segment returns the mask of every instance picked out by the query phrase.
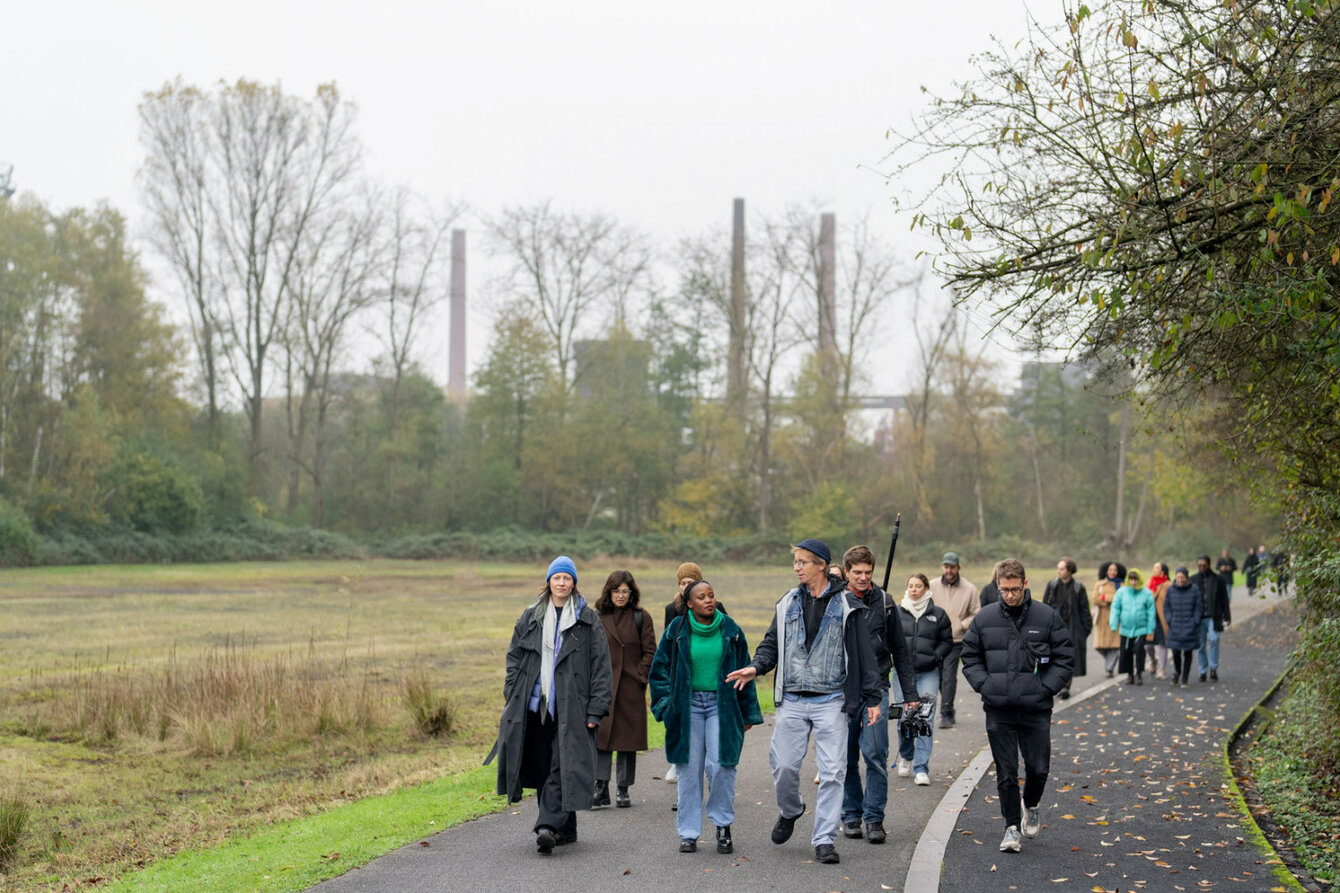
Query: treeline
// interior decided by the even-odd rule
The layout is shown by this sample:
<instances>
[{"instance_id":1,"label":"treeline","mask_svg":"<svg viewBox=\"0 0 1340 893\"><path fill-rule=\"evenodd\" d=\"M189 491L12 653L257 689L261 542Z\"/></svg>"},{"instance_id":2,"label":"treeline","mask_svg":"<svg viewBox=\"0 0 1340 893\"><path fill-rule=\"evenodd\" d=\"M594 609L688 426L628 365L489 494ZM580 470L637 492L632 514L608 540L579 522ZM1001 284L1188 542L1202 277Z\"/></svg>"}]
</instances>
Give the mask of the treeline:
<instances>
[{"instance_id":1,"label":"treeline","mask_svg":"<svg viewBox=\"0 0 1340 893\"><path fill-rule=\"evenodd\" d=\"M1258 540L1260 521L1205 462L1184 456L1162 405L1121 400L1098 354L1071 365L1035 363L1007 379L964 319L918 269L856 221L838 227L834 263L825 267L819 209L801 205L749 218L739 302L731 301L731 239L723 228L664 245L604 214L568 212L543 202L474 216L502 276L487 286L498 308L493 336L466 400L450 400L413 360L427 312L446 295L444 236L464 212L376 182L364 169L352 106L331 86L304 100L249 81L202 90L176 82L146 96L140 110L146 159L141 172L150 245L182 328L146 297L146 266L115 209L56 211L31 198L0 198L0 550L12 561L164 560L330 554L518 556L603 536L609 553L739 555L817 530L837 542L880 539L899 511L919 543L984 544L1003 537L1124 553L1135 547L1199 551ZM868 374L873 359L894 354L910 372L911 390L881 408L862 409L862 396L891 390ZM380 346L370 363L357 360L359 341ZM892 315L912 320L898 332L883 322Z\"/></svg>"}]
</instances>

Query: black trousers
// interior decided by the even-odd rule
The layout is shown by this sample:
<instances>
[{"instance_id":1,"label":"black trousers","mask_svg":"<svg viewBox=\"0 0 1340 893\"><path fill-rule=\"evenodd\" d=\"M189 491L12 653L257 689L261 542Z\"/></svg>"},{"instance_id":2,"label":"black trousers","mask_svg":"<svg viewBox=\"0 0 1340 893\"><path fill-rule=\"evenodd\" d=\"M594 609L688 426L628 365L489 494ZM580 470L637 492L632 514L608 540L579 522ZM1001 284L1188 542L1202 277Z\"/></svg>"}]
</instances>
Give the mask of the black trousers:
<instances>
[{"instance_id":1,"label":"black trousers","mask_svg":"<svg viewBox=\"0 0 1340 893\"><path fill-rule=\"evenodd\" d=\"M1023 805L1032 808L1040 803L1049 772L1051 712L997 711L986 709L986 730L995 765L1000 806L1006 826L1020 826L1022 813L1018 775L1019 754L1023 756L1025 779L1023 791Z\"/></svg>"},{"instance_id":2,"label":"black trousers","mask_svg":"<svg viewBox=\"0 0 1340 893\"><path fill-rule=\"evenodd\" d=\"M635 784L637 756L637 751L617 751L617 787L629 787ZM614 759L614 752L598 750L596 764L596 780L610 782Z\"/></svg>"},{"instance_id":3,"label":"black trousers","mask_svg":"<svg viewBox=\"0 0 1340 893\"><path fill-rule=\"evenodd\" d=\"M941 666L941 678L939 708L942 719L955 719L955 713L954 703L958 681L959 664L964 644L960 641L954 644Z\"/></svg>"},{"instance_id":4,"label":"black trousers","mask_svg":"<svg viewBox=\"0 0 1340 893\"><path fill-rule=\"evenodd\" d=\"M1130 675L1134 673L1142 676L1145 668L1145 661L1146 657L1144 636L1133 637L1121 636L1120 672Z\"/></svg>"},{"instance_id":5,"label":"black trousers","mask_svg":"<svg viewBox=\"0 0 1340 893\"><path fill-rule=\"evenodd\" d=\"M1188 682L1194 661L1195 649L1179 650L1173 649L1174 673L1174 679L1184 683Z\"/></svg>"},{"instance_id":6,"label":"black trousers","mask_svg":"<svg viewBox=\"0 0 1340 893\"><path fill-rule=\"evenodd\" d=\"M538 816L534 828L535 832L544 827L550 828L560 835L576 833L576 812L562 810L561 748L556 745L557 723L551 719L541 723L541 714L531 711L527 716L525 745L526 759L534 761L534 765L544 765L547 758L548 774L537 785Z\"/></svg>"}]
</instances>

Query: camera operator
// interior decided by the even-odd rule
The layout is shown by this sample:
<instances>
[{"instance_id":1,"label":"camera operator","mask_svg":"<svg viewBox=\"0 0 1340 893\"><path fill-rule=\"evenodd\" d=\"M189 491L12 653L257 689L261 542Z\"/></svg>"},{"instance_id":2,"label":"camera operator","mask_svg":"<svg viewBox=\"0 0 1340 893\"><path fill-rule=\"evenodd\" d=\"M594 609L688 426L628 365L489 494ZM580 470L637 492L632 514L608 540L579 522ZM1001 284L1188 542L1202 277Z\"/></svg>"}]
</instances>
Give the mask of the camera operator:
<instances>
[{"instance_id":1,"label":"camera operator","mask_svg":"<svg viewBox=\"0 0 1340 893\"><path fill-rule=\"evenodd\" d=\"M914 783L922 787L930 784L929 763L933 742L931 726L935 708L935 700L939 693L941 666L953 647L952 625L946 612L934 603L926 576L917 572L908 578L906 589L891 621L899 621L913 661L916 687L923 709L911 712L919 714L917 723L910 722L911 717L904 716L900 723L898 775L903 778L915 774Z\"/></svg>"},{"instance_id":2,"label":"camera operator","mask_svg":"<svg viewBox=\"0 0 1340 893\"><path fill-rule=\"evenodd\" d=\"M1069 630L1053 608L1031 599L1025 590L1028 584L1022 562L1008 558L1000 564L999 581L1001 601L980 612L973 619L963 640L962 664L966 681L982 696L986 729L995 765L1000 807L1007 827L999 848L1003 852L1021 851L1020 823L1024 810L1023 836L1034 839L1041 829L1039 806L1049 771L1051 714L1054 696L1064 688L1073 674L1074 656ZM1021 811L1018 771L1019 752L1023 754L1026 777Z\"/></svg>"}]
</instances>

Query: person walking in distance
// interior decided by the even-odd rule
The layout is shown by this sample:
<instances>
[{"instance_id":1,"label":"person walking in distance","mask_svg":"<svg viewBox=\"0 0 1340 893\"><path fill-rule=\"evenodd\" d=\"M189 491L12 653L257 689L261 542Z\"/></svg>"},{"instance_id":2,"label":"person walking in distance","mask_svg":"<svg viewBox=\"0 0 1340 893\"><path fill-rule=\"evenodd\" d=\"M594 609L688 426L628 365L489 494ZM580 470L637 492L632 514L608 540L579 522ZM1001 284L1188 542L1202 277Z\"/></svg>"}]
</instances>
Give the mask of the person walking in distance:
<instances>
[{"instance_id":1,"label":"person walking in distance","mask_svg":"<svg viewBox=\"0 0 1340 893\"><path fill-rule=\"evenodd\" d=\"M1087 672L1087 639L1093 627L1092 610L1084 584L1074 576L1077 570L1077 563L1071 557L1062 557L1057 563L1057 576L1049 581L1044 591L1043 602L1057 612L1069 630L1074 648L1074 668L1072 676L1084 676ZM1071 680L1067 680L1059 695L1063 699L1069 699L1071 691Z\"/></svg>"},{"instance_id":2,"label":"person walking in distance","mask_svg":"<svg viewBox=\"0 0 1340 893\"><path fill-rule=\"evenodd\" d=\"M889 723L885 720L868 724L863 711L858 711L849 721L846 771L842 812L843 834L849 838L858 839L864 835L871 844L884 844L887 835L883 825L887 797L889 746ZM896 621L892 601L882 588L873 583L874 555L866 545L857 545L848 549L843 558L843 567L849 591L866 606L869 632L876 657L882 695L879 704L881 716L889 717L891 672L896 675L900 695L892 700L918 703L916 678L901 623L888 623L891 617ZM866 766L865 784L863 789L860 768L862 756Z\"/></svg>"},{"instance_id":3,"label":"person walking in distance","mask_svg":"<svg viewBox=\"0 0 1340 893\"><path fill-rule=\"evenodd\" d=\"M1120 635L1110 626L1110 610L1125 577L1125 566L1117 562L1108 562L1103 565L1099 580L1094 590L1093 627L1095 631L1095 648L1104 657L1104 666L1107 677L1112 677L1116 671L1120 655Z\"/></svg>"},{"instance_id":4,"label":"person walking in distance","mask_svg":"<svg viewBox=\"0 0 1340 893\"><path fill-rule=\"evenodd\" d=\"M1172 680L1175 687L1188 688L1192 662L1192 655L1200 642L1203 598L1199 587L1190 580L1186 567L1177 567L1173 580L1167 589L1164 610L1168 625L1167 644L1173 659L1173 671Z\"/></svg>"},{"instance_id":5,"label":"person walking in distance","mask_svg":"<svg viewBox=\"0 0 1340 893\"><path fill-rule=\"evenodd\" d=\"M1006 828L999 849L1003 852L1020 852L1022 837L1035 838L1041 829L1040 804L1049 772L1051 716L1054 696L1064 688L1073 672L1073 645L1067 628L1056 611L1032 599L1026 594L1027 580L1022 562L1007 558L999 573L1000 602L975 616L964 637L962 659L965 678L982 697L989 743L995 764L999 802ZM1021 797L1018 776L1019 757L1022 752L1026 778Z\"/></svg>"},{"instance_id":6,"label":"person walking in distance","mask_svg":"<svg viewBox=\"0 0 1340 893\"><path fill-rule=\"evenodd\" d=\"M960 658L963 638L972 619L981 610L976 586L961 577L959 555L954 552L946 552L942 558L941 575L931 582L931 593L935 603L943 609L950 618L954 645L942 663L939 706L941 714L940 728L948 729L955 725L955 702Z\"/></svg>"},{"instance_id":7,"label":"person walking in distance","mask_svg":"<svg viewBox=\"0 0 1340 893\"><path fill-rule=\"evenodd\" d=\"M1259 575L1264 569L1263 559L1265 552L1265 547L1261 544L1259 552L1255 549L1249 547L1242 565L1248 596L1254 597L1258 583Z\"/></svg>"},{"instance_id":8,"label":"person walking in distance","mask_svg":"<svg viewBox=\"0 0 1340 893\"><path fill-rule=\"evenodd\" d=\"M1133 569L1127 574L1126 583L1118 591L1110 612L1110 627L1119 633L1121 640L1120 670L1127 675L1127 684L1143 685L1143 676L1146 655L1145 646L1146 637L1153 634L1156 622L1156 612L1153 594L1143 586L1139 571Z\"/></svg>"},{"instance_id":9,"label":"person walking in distance","mask_svg":"<svg viewBox=\"0 0 1340 893\"><path fill-rule=\"evenodd\" d=\"M715 592L710 582L694 581L683 592L688 611L672 621L657 650L650 674L653 715L666 725L666 757L679 766L676 823L680 853L695 853L702 826L704 777L709 788L705 813L716 829L716 846L718 854L732 854L736 771L746 731L763 721L753 682L737 690L725 676L749 661L749 648L739 625L715 608Z\"/></svg>"},{"instance_id":10,"label":"person walking in distance","mask_svg":"<svg viewBox=\"0 0 1340 893\"><path fill-rule=\"evenodd\" d=\"M1230 601L1235 580L1235 574L1238 569L1236 561L1232 556L1228 548L1224 548L1215 566L1218 574L1223 582Z\"/></svg>"},{"instance_id":11,"label":"person walking in distance","mask_svg":"<svg viewBox=\"0 0 1340 893\"><path fill-rule=\"evenodd\" d=\"M796 820L806 811L800 791L800 768L813 736L820 781L814 813L813 843L817 862L836 865L841 860L833 844L839 831L846 767L849 718L863 711L868 724L883 720L879 705L882 697L876 660L867 626L868 608L838 580L831 580L826 573L832 552L823 540L803 539L793 547L793 568L799 583L777 602L771 623L750 664L728 674L727 678L740 688L759 675L775 670L774 701L777 707L769 754L779 816L770 836L774 844L783 844L791 837Z\"/></svg>"},{"instance_id":12,"label":"person walking in distance","mask_svg":"<svg viewBox=\"0 0 1340 893\"><path fill-rule=\"evenodd\" d=\"M1147 585L1154 597L1156 617L1154 633L1146 639L1146 647L1147 662L1153 666L1155 679L1165 679L1168 665L1168 649L1166 645L1167 625L1165 612L1166 594L1170 581L1168 577L1166 563L1157 560L1153 566L1152 573Z\"/></svg>"},{"instance_id":13,"label":"person walking in distance","mask_svg":"<svg viewBox=\"0 0 1340 893\"><path fill-rule=\"evenodd\" d=\"M545 584L536 603L526 608L516 622L507 653L503 711L496 743L485 763L498 759L497 792L513 804L521 799L523 787L537 790L538 815L534 828L538 853L551 854L555 846L577 842L576 811L589 809L595 784L596 730L611 706L612 688L609 651L601 620L577 590L577 572L572 559L559 555L549 566Z\"/></svg>"},{"instance_id":14,"label":"person walking in distance","mask_svg":"<svg viewBox=\"0 0 1340 893\"><path fill-rule=\"evenodd\" d=\"M610 805L610 785L614 756L617 751L616 805L621 809L631 806L629 788L635 783L637 751L647 749L647 679L657 645L652 616L640 607L640 592L632 573L626 570L616 570L609 575L596 604L609 646L612 672L613 696L611 712L602 722L597 737L596 787L592 799L592 809Z\"/></svg>"},{"instance_id":15,"label":"person walking in distance","mask_svg":"<svg viewBox=\"0 0 1340 893\"><path fill-rule=\"evenodd\" d=\"M934 601L930 594L929 582L923 574L915 573L908 578L905 592L896 613L901 623L913 660L918 698L923 701L936 695L940 684L940 671L943 661L953 646L952 629L948 616ZM904 710L899 709L899 756L897 770L900 777L914 776L914 785L925 786L930 785L929 762L934 738L926 731L914 736L900 723ZM933 706L927 722L934 720Z\"/></svg>"},{"instance_id":16,"label":"person walking in distance","mask_svg":"<svg viewBox=\"0 0 1340 893\"><path fill-rule=\"evenodd\" d=\"M1220 646L1220 633L1231 624L1231 613L1228 594L1218 573L1211 569L1209 555L1202 555L1197 560L1197 572L1193 580L1201 590L1203 603L1198 658L1200 682L1211 681L1218 681L1218 673Z\"/></svg>"}]
</instances>

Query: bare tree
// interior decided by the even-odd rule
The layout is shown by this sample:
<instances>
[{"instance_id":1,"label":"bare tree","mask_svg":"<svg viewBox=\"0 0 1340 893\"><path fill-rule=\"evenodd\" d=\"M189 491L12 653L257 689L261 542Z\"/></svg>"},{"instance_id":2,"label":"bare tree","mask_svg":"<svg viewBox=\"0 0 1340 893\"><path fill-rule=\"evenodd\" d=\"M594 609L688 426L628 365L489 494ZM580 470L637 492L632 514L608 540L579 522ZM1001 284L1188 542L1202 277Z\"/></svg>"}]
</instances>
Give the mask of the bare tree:
<instances>
[{"instance_id":1,"label":"bare tree","mask_svg":"<svg viewBox=\"0 0 1340 893\"><path fill-rule=\"evenodd\" d=\"M281 88L243 80L203 93L176 81L145 97L141 107L142 135L148 155L141 178L154 210L157 243L175 268L191 310L197 344L212 357L216 350L241 395L250 426L249 462L251 491L258 487L262 451L263 408L273 345L282 338L297 265L309 227L328 209L346 199L362 152L353 131L354 111L332 84L322 85L310 101L285 95ZM209 359L206 385L218 375L217 360Z\"/></svg>"},{"instance_id":2,"label":"bare tree","mask_svg":"<svg viewBox=\"0 0 1340 893\"><path fill-rule=\"evenodd\" d=\"M909 417L911 422L912 444L913 522L929 522L934 516L926 496L926 455L928 427L934 389L945 354L954 337L960 317L951 302L946 301L942 310L936 313L928 307L929 303L922 289L918 288L914 293L912 331L917 347L917 373L915 390L908 396ZM927 320L928 311L932 318Z\"/></svg>"},{"instance_id":3,"label":"bare tree","mask_svg":"<svg viewBox=\"0 0 1340 893\"><path fill-rule=\"evenodd\" d=\"M507 301L521 301L540 319L554 344L560 380L566 392L575 384L575 370L571 370L575 338L589 323L592 312L604 301L616 320L627 315L630 299L640 285L647 284L652 255L643 235L602 214L563 213L554 210L548 201L534 205L510 207L486 222L493 253L506 259L510 266L499 285Z\"/></svg>"}]
</instances>

